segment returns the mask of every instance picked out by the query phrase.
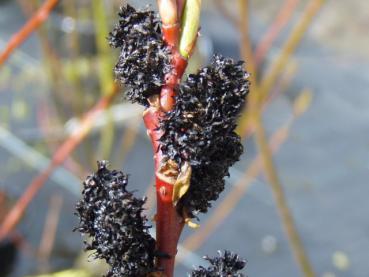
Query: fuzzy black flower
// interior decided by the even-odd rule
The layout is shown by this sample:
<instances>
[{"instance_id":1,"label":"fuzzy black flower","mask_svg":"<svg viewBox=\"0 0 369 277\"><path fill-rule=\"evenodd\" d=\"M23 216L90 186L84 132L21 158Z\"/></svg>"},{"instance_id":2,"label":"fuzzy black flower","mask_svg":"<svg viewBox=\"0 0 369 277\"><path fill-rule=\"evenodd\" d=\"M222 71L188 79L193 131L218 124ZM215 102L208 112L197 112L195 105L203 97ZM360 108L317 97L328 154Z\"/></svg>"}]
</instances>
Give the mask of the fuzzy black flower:
<instances>
[{"instance_id":1,"label":"fuzzy black flower","mask_svg":"<svg viewBox=\"0 0 369 277\"><path fill-rule=\"evenodd\" d=\"M239 136L235 133L236 121L245 103L245 98L249 90L248 74L243 68L243 62L238 62L215 55L211 65L202 69L196 74L191 74L185 82L177 88L176 105L161 122L160 127L164 132L161 138L161 149L166 157L175 161L180 164L187 160L192 168L191 184L189 190L179 202L178 209L186 208L187 212L192 215L197 212L206 212L211 205L210 201L216 200L224 187L224 177L229 175L228 170L239 158L243 151Z\"/></svg>"},{"instance_id":2,"label":"fuzzy black flower","mask_svg":"<svg viewBox=\"0 0 369 277\"><path fill-rule=\"evenodd\" d=\"M127 97L130 101L139 103L146 106L148 105L147 98L152 95L160 92L160 89L164 82L164 75L170 71L170 51L163 41L161 32L160 21L155 13L147 10L143 11L136 10L130 5L122 7L119 14L120 18L119 22L112 31L109 36L109 42L111 46L121 49L119 59L115 67L116 78L127 86Z\"/></svg>"},{"instance_id":3,"label":"fuzzy black flower","mask_svg":"<svg viewBox=\"0 0 369 277\"><path fill-rule=\"evenodd\" d=\"M96 173L87 177L83 184L84 186L82 193L83 198L77 204L76 210L80 219L80 223L78 229L82 234L90 236L90 240L85 241L86 250L94 250L94 256L100 259L104 259L111 267L106 276L123 277L144 276L149 272L153 271L154 265L154 261L155 241L148 232L147 220L142 214L145 199L138 199L134 197L132 193L126 190L128 180L126 175L119 171L114 170L110 171L107 167L107 161L100 161L98 164L98 169Z\"/></svg>"},{"instance_id":4,"label":"fuzzy black flower","mask_svg":"<svg viewBox=\"0 0 369 277\"><path fill-rule=\"evenodd\" d=\"M204 257L211 265L207 269L201 266L197 269L192 272L189 276L192 277L242 277L245 275L239 272L239 271L243 269L246 265L246 261L241 259L238 255L233 253L229 251L225 251L223 254L220 250L219 253L219 257L212 258Z\"/></svg>"}]
</instances>

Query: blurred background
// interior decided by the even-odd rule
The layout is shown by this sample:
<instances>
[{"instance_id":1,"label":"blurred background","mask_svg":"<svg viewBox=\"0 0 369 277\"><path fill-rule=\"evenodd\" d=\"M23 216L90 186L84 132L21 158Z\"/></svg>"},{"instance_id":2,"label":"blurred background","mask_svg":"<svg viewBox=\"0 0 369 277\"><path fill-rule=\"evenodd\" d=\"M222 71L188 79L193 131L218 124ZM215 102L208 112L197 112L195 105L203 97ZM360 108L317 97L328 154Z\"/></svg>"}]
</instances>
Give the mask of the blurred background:
<instances>
[{"instance_id":1,"label":"blurred background","mask_svg":"<svg viewBox=\"0 0 369 277\"><path fill-rule=\"evenodd\" d=\"M231 249L247 260L246 276L281 277L307 276L311 266L317 277L369 277L369 93L369 2L364 0L339 1L307 0L204 0L200 39L188 69L189 73L208 63L214 53L246 60L246 66L252 74L252 92L260 96L259 112L262 116L262 125L256 125L247 112L240 118L239 134L244 138L245 154L231 170L231 176L226 181L226 189L208 214L200 215L200 229L185 229L179 249L176 276L185 276L195 265L206 265L201 256L216 255L216 250ZM60 0L40 27L0 65L0 223L4 222L15 205L24 209L17 226L0 241L0 276L26 276L59 272L57 276L101 276L105 266L82 251L83 246L80 234L72 231L77 225L74 207L80 196L81 181L96 168L96 160L109 159L112 167L130 174L130 187L149 197L146 213L151 218L154 214L152 150L141 118L142 107L125 103L123 89L116 86L112 69L119 53L109 47L105 39L116 20L121 0ZM0 54L8 42L46 1L39 0L0 0ZM156 9L155 1L138 1L128 1L137 8L150 4ZM271 163L264 169L259 157ZM302 244L292 238L301 237ZM304 261L312 265L303 267ZM36 22L43 19L36 15Z\"/></svg>"}]
</instances>

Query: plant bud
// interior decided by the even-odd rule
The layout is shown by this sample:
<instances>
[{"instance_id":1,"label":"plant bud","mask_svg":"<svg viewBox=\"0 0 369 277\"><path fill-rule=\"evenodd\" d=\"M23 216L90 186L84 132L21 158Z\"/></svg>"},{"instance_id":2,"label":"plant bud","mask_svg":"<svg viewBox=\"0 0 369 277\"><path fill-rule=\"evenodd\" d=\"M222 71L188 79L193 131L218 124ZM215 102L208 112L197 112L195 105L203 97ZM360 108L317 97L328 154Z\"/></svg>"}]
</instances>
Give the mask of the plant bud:
<instances>
[{"instance_id":1,"label":"plant bud","mask_svg":"<svg viewBox=\"0 0 369 277\"><path fill-rule=\"evenodd\" d=\"M137 102L145 106L149 106L148 98L153 95L160 93L161 86L165 83L165 75L171 71L170 58L170 51L163 41L160 26L160 21L154 12L136 10L132 7L128 5L121 8L119 22L112 31L109 36L109 41L110 45L121 50L118 61L115 67L115 74L117 79L126 86L126 94L128 99L132 102Z\"/></svg>"},{"instance_id":2,"label":"plant bud","mask_svg":"<svg viewBox=\"0 0 369 277\"><path fill-rule=\"evenodd\" d=\"M179 46L179 52L184 58L188 59L193 51L197 39L199 28L200 20L201 4L201 0L186 0L182 17L181 29L182 29Z\"/></svg>"},{"instance_id":3,"label":"plant bud","mask_svg":"<svg viewBox=\"0 0 369 277\"><path fill-rule=\"evenodd\" d=\"M163 25L172 25L176 24L178 20L177 13L177 7L176 0L159 0L157 1L158 3L159 13L163 23Z\"/></svg>"}]
</instances>

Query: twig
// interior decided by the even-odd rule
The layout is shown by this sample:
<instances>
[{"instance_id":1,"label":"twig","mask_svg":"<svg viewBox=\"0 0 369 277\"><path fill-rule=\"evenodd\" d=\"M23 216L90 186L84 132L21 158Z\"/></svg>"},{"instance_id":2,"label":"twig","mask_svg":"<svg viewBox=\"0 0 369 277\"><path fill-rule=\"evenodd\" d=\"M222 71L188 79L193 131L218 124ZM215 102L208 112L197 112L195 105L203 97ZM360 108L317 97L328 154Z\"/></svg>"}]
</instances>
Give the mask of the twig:
<instances>
[{"instance_id":1,"label":"twig","mask_svg":"<svg viewBox=\"0 0 369 277\"><path fill-rule=\"evenodd\" d=\"M54 243L61 210L63 204L63 200L62 196L58 195L53 195L50 200L50 207L48 211L41 240L39 247L39 259L42 269L44 272L48 270L48 262Z\"/></svg>"},{"instance_id":2,"label":"twig","mask_svg":"<svg viewBox=\"0 0 369 277\"><path fill-rule=\"evenodd\" d=\"M250 78L254 90L257 83L257 78L254 59L254 56L251 43L249 23L250 19L249 12L249 0L239 0L239 6L240 16L238 21L239 23L239 28L241 35L241 42L240 51L242 56L247 63L246 66L248 71L251 75L251 80Z\"/></svg>"},{"instance_id":3,"label":"twig","mask_svg":"<svg viewBox=\"0 0 369 277\"><path fill-rule=\"evenodd\" d=\"M266 101L277 79L288 64L288 60L302 39L310 24L316 14L324 3L326 0L310 0L303 13L300 19L285 42L279 55L272 63L260 82L257 82L256 78L252 79L251 94L250 92L248 110L241 117L239 121L238 132L242 135L247 133L249 128L253 128L252 124L253 122L252 118L257 110L253 110ZM248 33L248 22L241 22L239 29L242 37L241 54L244 60L248 61L248 57L252 57L252 53L249 39L247 39ZM247 0L240 0L240 18L246 21L245 16L248 12ZM251 70L255 67L252 58L248 65L250 66L251 61Z\"/></svg>"},{"instance_id":4,"label":"twig","mask_svg":"<svg viewBox=\"0 0 369 277\"><path fill-rule=\"evenodd\" d=\"M325 0L310 0L310 1L304 10L301 17L292 31L284 44L280 53L272 63L269 67L266 74L262 79L260 86L260 96L262 100L268 97L268 94L271 90L280 73L284 70L288 60L299 44L311 23L314 17L320 9L325 2Z\"/></svg>"},{"instance_id":5,"label":"twig","mask_svg":"<svg viewBox=\"0 0 369 277\"><path fill-rule=\"evenodd\" d=\"M5 48L3 52L0 53L0 68L4 62L8 59L12 52L27 39L32 32L37 28L48 18L49 14L58 2L58 0L47 0L39 9L32 18L28 20L26 24L15 34L12 37Z\"/></svg>"},{"instance_id":6,"label":"twig","mask_svg":"<svg viewBox=\"0 0 369 277\"><path fill-rule=\"evenodd\" d=\"M81 123L80 128L73 133L56 151L50 163L46 169L37 176L35 177L7 215L4 220L4 221L0 227L0 240L4 239L16 226L19 222L28 206L54 170L67 159L70 154L83 140L88 134L96 119L100 114L102 110L106 109L111 103L118 91L118 87L114 87L114 90L108 95L100 99L100 101L89 111L85 115Z\"/></svg>"},{"instance_id":7,"label":"twig","mask_svg":"<svg viewBox=\"0 0 369 277\"><path fill-rule=\"evenodd\" d=\"M306 277L315 276L296 229L290 212L286 203L282 187L279 181L277 173L272 160L272 154L265 137L264 130L261 119L261 109L263 104L268 97L280 73L285 67L289 57L297 46L315 14L318 10L324 0L311 0L304 12L300 21L296 26L285 44L279 57L272 63L270 73L265 76L259 87L255 77L253 85L254 87L249 97L248 110L241 119L241 132L242 127L246 129L250 127L255 129L255 140L262 158L264 168L268 181L271 185L272 190L281 219L294 255L301 269ZM246 61L251 54L251 48L248 36L247 22L241 22L240 28L242 39L241 54ZM240 14L242 20L248 12L247 0L240 0Z\"/></svg>"},{"instance_id":8,"label":"twig","mask_svg":"<svg viewBox=\"0 0 369 277\"><path fill-rule=\"evenodd\" d=\"M239 29L241 37L240 46L240 50L243 60L247 62L245 66L250 74L251 87L250 88L250 93L248 97L248 108L241 116L238 123L237 132L240 134L244 134L248 128L252 128L250 119L253 115L254 109L258 106L259 92L258 79L257 81L256 71L250 37L249 24L249 4L248 0L239 0Z\"/></svg>"},{"instance_id":9,"label":"twig","mask_svg":"<svg viewBox=\"0 0 369 277\"><path fill-rule=\"evenodd\" d=\"M266 54L281 31L287 24L291 20L292 15L296 8L299 0L285 0L284 4L281 8L279 12L273 22L270 26L265 34L262 38L255 51L255 64L257 68L263 60Z\"/></svg>"},{"instance_id":10,"label":"twig","mask_svg":"<svg viewBox=\"0 0 369 277\"><path fill-rule=\"evenodd\" d=\"M299 265L305 277L311 277L315 276L313 269L307 255L306 254L303 245L296 227L291 213L288 207L286 198L276 170L273 162L271 149L269 148L262 123L261 115L259 114L254 118L255 122L255 140L261 155L264 171L267 179L271 187L274 198L276 202L278 212L281 218L283 227L285 231L290 245L295 259Z\"/></svg>"},{"instance_id":11,"label":"twig","mask_svg":"<svg viewBox=\"0 0 369 277\"><path fill-rule=\"evenodd\" d=\"M287 88L292 81L292 78L295 76L296 72L297 66L295 62L290 62L287 68L285 73L283 75L280 80L273 89L272 93L270 94L268 98L263 101L260 105L260 112L262 113L275 97L287 89ZM243 140L244 139L248 138L250 136L254 133L254 129L256 129L251 125L253 124L248 124L244 130L244 132L239 134Z\"/></svg>"},{"instance_id":12,"label":"twig","mask_svg":"<svg viewBox=\"0 0 369 277\"><path fill-rule=\"evenodd\" d=\"M184 2L173 0L158 0L158 7L162 22L162 30L164 40L171 50L171 56L172 70L165 77L165 84L161 87L160 97L154 96L149 100L151 106L145 110L143 115L143 119L153 146L156 181L157 209L156 220L156 243L158 251L169 255L169 258L158 257L156 266L163 269L163 273L167 277L173 276L175 258L177 251L177 244L184 225L184 220L178 212L172 200L173 192L173 186L172 179L169 179L159 172L165 163L160 147L160 140L163 131L158 128L160 120L165 113L173 109L175 102L175 87L179 83L187 65L187 60L191 55L196 42L200 20L201 0L188 0ZM178 9L177 4L184 4L182 13L178 17Z\"/></svg>"}]
</instances>

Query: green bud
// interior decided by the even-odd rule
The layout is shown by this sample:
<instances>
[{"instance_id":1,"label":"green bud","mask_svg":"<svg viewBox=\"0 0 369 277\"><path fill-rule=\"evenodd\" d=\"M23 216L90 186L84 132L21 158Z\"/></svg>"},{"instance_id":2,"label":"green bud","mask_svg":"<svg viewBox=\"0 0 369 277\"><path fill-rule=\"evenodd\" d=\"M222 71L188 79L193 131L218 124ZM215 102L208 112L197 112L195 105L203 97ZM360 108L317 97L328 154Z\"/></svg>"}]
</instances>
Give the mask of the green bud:
<instances>
[{"instance_id":1,"label":"green bud","mask_svg":"<svg viewBox=\"0 0 369 277\"><path fill-rule=\"evenodd\" d=\"M179 51L182 56L187 59L189 58L196 42L199 27L201 8L201 0L187 0L185 3L182 19L181 26L182 31L181 34L179 47Z\"/></svg>"}]
</instances>

